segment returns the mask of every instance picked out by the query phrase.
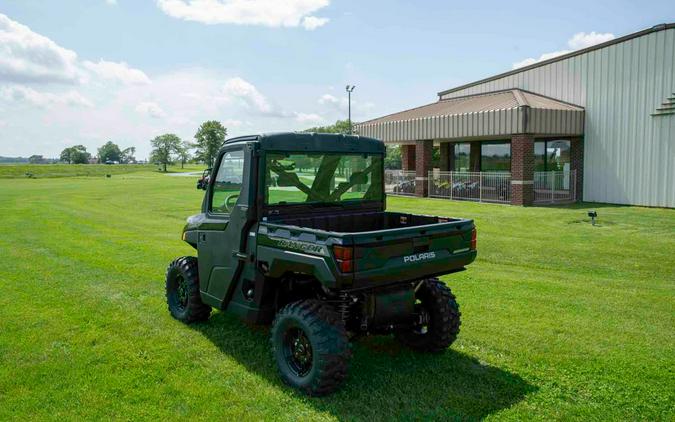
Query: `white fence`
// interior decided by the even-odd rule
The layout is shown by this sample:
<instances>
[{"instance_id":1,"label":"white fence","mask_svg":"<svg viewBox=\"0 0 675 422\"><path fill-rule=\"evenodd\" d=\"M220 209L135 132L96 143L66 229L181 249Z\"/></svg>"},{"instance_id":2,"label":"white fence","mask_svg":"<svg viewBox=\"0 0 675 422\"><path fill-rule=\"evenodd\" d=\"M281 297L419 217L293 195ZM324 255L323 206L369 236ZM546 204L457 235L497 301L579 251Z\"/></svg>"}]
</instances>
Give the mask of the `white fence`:
<instances>
[{"instance_id":1,"label":"white fence","mask_svg":"<svg viewBox=\"0 0 675 422\"><path fill-rule=\"evenodd\" d=\"M385 170L385 192L387 193L399 195L415 195L415 183L416 171L391 170Z\"/></svg>"},{"instance_id":2,"label":"white fence","mask_svg":"<svg viewBox=\"0 0 675 422\"><path fill-rule=\"evenodd\" d=\"M569 171L547 172L535 172L534 177L534 202L538 204L553 203L563 203L576 201L576 169Z\"/></svg>"},{"instance_id":3,"label":"white fence","mask_svg":"<svg viewBox=\"0 0 675 422\"><path fill-rule=\"evenodd\" d=\"M429 196L443 198L484 202L510 203L511 197L511 174L507 172L429 172Z\"/></svg>"}]
</instances>

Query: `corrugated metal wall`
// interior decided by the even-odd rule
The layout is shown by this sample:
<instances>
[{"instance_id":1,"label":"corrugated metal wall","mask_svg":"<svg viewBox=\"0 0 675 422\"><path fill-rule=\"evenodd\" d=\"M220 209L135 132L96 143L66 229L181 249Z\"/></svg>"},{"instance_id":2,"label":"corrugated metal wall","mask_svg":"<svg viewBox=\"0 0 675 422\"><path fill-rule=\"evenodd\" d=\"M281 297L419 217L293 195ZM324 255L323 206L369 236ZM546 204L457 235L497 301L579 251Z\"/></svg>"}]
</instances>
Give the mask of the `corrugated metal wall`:
<instances>
[{"instance_id":1,"label":"corrugated metal wall","mask_svg":"<svg viewBox=\"0 0 675 422\"><path fill-rule=\"evenodd\" d=\"M449 98L511 88L521 88L585 107L584 201L654 206L675 207L675 115L651 116L666 99L675 93L675 27L645 35L546 65L446 94L441 98Z\"/></svg>"}]
</instances>

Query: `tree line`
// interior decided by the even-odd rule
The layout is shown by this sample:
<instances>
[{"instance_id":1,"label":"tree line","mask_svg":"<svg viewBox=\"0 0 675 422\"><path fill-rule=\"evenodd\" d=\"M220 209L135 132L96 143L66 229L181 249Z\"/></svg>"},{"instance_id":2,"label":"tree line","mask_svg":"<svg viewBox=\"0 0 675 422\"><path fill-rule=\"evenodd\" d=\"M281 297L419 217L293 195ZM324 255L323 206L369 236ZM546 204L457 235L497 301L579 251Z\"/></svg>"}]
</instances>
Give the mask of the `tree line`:
<instances>
[{"instance_id":1,"label":"tree line","mask_svg":"<svg viewBox=\"0 0 675 422\"><path fill-rule=\"evenodd\" d=\"M199 128L194 136L194 142L183 141L180 137L172 133L160 135L151 140L152 150L149 161L155 164L161 165L164 172L169 164L180 162L182 167L191 160L204 163L211 166L217 154L227 135L227 130L219 121L206 121ZM64 149L60 154L59 161L70 164L86 164L90 163L113 164L133 164L137 163L135 147L121 148L111 140L96 150L98 151L95 157L82 145L75 145ZM32 156L28 161L32 163L43 163L48 161L41 156Z\"/></svg>"},{"instance_id":2,"label":"tree line","mask_svg":"<svg viewBox=\"0 0 675 422\"><path fill-rule=\"evenodd\" d=\"M100 163L114 163L131 164L136 163L135 152L135 147L130 147L122 149L116 144L111 141L109 141L99 148L97 156L93 161L91 153L87 152L86 147L82 145L77 145L66 148L60 153L60 161L70 164L86 164L94 161Z\"/></svg>"},{"instance_id":3,"label":"tree line","mask_svg":"<svg viewBox=\"0 0 675 422\"><path fill-rule=\"evenodd\" d=\"M227 130L219 121L211 120L201 124L194 136L194 142L185 141L175 134L169 133L160 135L151 140L152 151L150 155L149 162L162 166L162 170L166 172L168 165L180 162L182 168L185 163L192 161L204 163L209 167L213 165L215 158L227 135ZM82 164L91 162L131 164L137 162L135 157L136 147L121 148L110 140L97 150L97 155L92 161L92 156L83 145L77 145L63 149L60 157L60 161L72 164ZM347 133L349 129L349 124L347 120L338 120L335 124L331 125L309 128L304 131L308 132L335 133ZM400 149L396 146L388 146L385 161L385 168L400 168L401 162Z\"/></svg>"},{"instance_id":4,"label":"tree line","mask_svg":"<svg viewBox=\"0 0 675 422\"><path fill-rule=\"evenodd\" d=\"M167 169L167 165L177 161L181 163L181 169L191 158L196 161L205 163L208 167L212 166L218 152L224 142L227 135L227 129L219 122L214 120L204 122L199 128L194 136L194 142L183 141L176 135L171 133L158 136L151 140L152 150L149 161L162 165L164 173ZM190 154L193 149L195 154Z\"/></svg>"}]
</instances>

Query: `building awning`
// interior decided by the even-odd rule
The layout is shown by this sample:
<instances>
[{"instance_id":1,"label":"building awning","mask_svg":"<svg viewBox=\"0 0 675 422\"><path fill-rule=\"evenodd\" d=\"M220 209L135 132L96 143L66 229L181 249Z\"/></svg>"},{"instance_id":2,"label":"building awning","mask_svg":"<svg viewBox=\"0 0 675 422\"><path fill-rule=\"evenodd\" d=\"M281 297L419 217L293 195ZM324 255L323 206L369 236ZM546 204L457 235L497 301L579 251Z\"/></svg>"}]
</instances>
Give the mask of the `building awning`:
<instances>
[{"instance_id":1,"label":"building awning","mask_svg":"<svg viewBox=\"0 0 675 422\"><path fill-rule=\"evenodd\" d=\"M443 100L430 104L385 116L355 125L358 134L393 143L404 143L419 140L445 140L507 138L514 134L528 133L537 136L578 136L583 134L584 124L584 111L582 107L520 89L504 90Z\"/></svg>"}]
</instances>

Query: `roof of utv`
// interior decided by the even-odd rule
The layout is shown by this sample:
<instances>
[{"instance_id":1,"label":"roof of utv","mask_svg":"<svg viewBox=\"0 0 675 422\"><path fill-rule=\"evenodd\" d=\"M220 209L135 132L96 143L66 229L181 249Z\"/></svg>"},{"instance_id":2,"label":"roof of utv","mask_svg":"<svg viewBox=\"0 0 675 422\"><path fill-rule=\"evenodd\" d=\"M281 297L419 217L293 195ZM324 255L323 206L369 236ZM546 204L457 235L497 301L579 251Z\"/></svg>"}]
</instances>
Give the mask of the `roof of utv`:
<instances>
[{"instance_id":1,"label":"roof of utv","mask_svg":"<svg viewBox=\"0 0 675 422\"><path fill-rule=\"evenodd\" d=\"M356 135L335 134L306 132L280 132L278 133L269 133L233 138L228 140L223 144L223 148L239 143L244 143L255 142L259 144L260 149L274 151L289 151L296 152L307 151L311 152L360 153L384 153L385 149L383 142L373 138L363 137Z\"/></svg>"}]
</instances>

